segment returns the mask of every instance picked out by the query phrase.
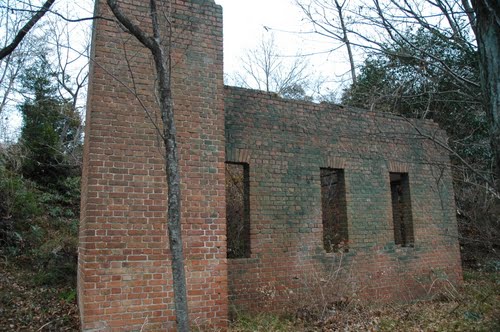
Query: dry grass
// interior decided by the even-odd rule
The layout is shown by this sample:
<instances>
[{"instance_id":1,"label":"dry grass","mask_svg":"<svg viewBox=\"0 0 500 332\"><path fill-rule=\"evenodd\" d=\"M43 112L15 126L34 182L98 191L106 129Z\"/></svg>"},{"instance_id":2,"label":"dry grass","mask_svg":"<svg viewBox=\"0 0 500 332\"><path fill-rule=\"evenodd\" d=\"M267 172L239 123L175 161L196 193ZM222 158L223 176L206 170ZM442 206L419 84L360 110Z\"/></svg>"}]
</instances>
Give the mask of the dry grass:
<instances>
[{"instance_id":1,"label":"dry grass","mask_svg":"<svg viewBox=\"0 0 500 332\"><path fill-rule=\"evenodd\" d=\"M255 316L239 315L232 325L230 331L234 332L295 331L399 331L403 332L424 331L500 331L500 272L487 272L465 271L464 276L464 286L458 289L448 288L428 300L396 305L372 306L363 306L357 302L339 303L331 308L328 316L315 315L313 311L305 314L303 310L293 317L281 317L265 314Z\"/></svg>"},{"instance_id":2,"label":"dry grass","mask_svg":"<svg viewBox=\"0 0 500 332\"><path fill-rule=\"evenodd\" d=\"M338 301L328 306L327 316L305 308L290 317L284 317L270 314L248 315L240 312L230 328L229 332L284 332L293 331L302 332L324 331L399 331L403 332L422 331L500 331L500 273L464 271L464 286L458 289L450 288L438 294L429 300L403 304L378 306L364 306L357 302ZM66 287L40 287L33 284L34 273L28 271L20 270L1 262L0 267L0 331L75 331L79 330L77 308L73 289Z\"/></svg>"}]
</instances>

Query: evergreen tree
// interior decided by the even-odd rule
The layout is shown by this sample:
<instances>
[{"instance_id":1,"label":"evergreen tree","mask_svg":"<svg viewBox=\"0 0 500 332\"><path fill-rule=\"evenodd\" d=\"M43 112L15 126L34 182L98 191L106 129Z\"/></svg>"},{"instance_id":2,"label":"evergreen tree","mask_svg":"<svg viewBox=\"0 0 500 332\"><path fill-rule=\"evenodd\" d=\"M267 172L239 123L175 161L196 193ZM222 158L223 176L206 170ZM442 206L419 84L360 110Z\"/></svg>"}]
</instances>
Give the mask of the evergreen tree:
<instances>
[{"instance_id":1,"label":"evergreen tree","mask_svg":"<svg viewBox=\"0 0 500 332\"><path fill-rule=\"evenodd\" d=\"M446 42L424 29L420 29L415 32L408 32L405 37L413 46L409 48L404 42L387 45L384 53L374 53L367 58L361 68L357 83L344 92L342 102L347 105L399 114L411 118L419 118L432 119L447 131L452 149L481 169L487 169L491 154L488 144L487 118L481 106L481 92L478 86L466 82L479 82L479 66L476 50ZM443 65L459 75L465 80L460 80L443 71ZM423 50L419 55L418 50Z\"/></svg>"},{"instance_id":2,"label":"evergreen tree","mask_svg":"<svg viewBox=\"0 0 500 332\"><path fill-rule=\"evenodd\" d=\"M57 188L68 176L72 175L74 167L70 161L70 154L81 145L80 129L81 119L71 103L58 95L57 86L53 83L55 76L46 58L42 56L37 60L33 66L25 70L22 76L22 84L26 97L24 102L19 108L23 118L23 122L20 142L24 146L26 153L22 166L22 172L24 176L44 186Z\"/></svg>"}]
</instances>

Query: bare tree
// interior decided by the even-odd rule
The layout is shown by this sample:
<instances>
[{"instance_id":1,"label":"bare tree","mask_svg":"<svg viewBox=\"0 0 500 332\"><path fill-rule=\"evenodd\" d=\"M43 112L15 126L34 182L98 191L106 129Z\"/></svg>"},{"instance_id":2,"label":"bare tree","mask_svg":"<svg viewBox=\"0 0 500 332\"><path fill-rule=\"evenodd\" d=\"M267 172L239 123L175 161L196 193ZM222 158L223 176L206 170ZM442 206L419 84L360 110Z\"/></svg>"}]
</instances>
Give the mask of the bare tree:
<instances>
[{"instance_id":1,"label":"bare tree","mask_svg":"<svg viewBox=\"0 0 500 332\"><path fill-rule=\"evenodd\" d=\"M51 45L55 53L51 62L56 71L56 79L58 84L59 92L62 96L70 99L73 107L76 109L80 100L80 96L84 91L87 83L88 75L88 60L90 56L90 36L86 35L82 36L81 43L77 45L72 44L72 41L74 32L66 22L59 20L55 20L50 22L48 41Z\"/></svg>"},{"instance_id":2,"label":"bare tree","mask_svg":"<svg viewBox=\"0 0 500 332\"><path fill-rule=\"evenodd\" d=\"M320 35L334 40L340 42L346 46L347 53L350 66L350 71L352 83L356 85L356 69L354 56L352 48L352 44L349 38L348 19L347 21L346 11L348 4L347 0L342 1L336 0L321 1L319 0L295 0L296 5L302 10L306 18L313 26L314 32Z\"/></svg>"},{"instance_id":3,"label":"bare tree","mask_svg":"<svg viewBox=\"0 0 500 332\"><path fill-rule=\"evenodd\" d=\"M33 11L33 15L29 19L17 32L12 40L0 49L0 60L2 60L13 52L16 48L26 36L29 32L36 24L49 10L53 4L54 4L55 0L46 0L42 6L37 10ZM6 7L9 8L9 6Z\"/></svg>"},{"instance_id":4,"label":"bare tree","mask_svg":"<svg viewBox=\"0 0 500 332\"><path fill-rule=\"evenodd\" d=\"M361 1L355 6L346 7L346 4L333 0L327 2L312 0L308 2L296 0L299 5L303 9L306 19L314 25L314 31L323 36L345 43L351 55L353 46L368 52L379 52L398 57L411 58L425 65L431 62L433 66L439 65L444 73L461 82L466 89L468 84L477 88L478 83L470 80L465 73L458 72L449 67L436 55L429 52L407 38L407 32L419 29L423 29L431 33L442 42L451 43L470 50L474 50L475 46L466 12L459 0L447 1L435 0L409 0L405 1L391 0L369 0ZM387 46L396 43L401 45L400 51L407 50L403 53L395 53ZM352 70L354 61L350 56L349 60ZM345 24L348 16L350 24Z\"/></svg>"},{"instance_id":5,"label":"bare tree","mask_svg":"<svg viewBox=\"0 0 500 332\"><path fill-rule=\"evenodd\" d=\"M30 18L24 10L29 7L29 3L14 4L19 11L13 11L11 4L12 0L8 0L0 6L0 46L4 52L5 56L0 61L0 128L2 140L7 141L12 140L13 133L9 122L19 98L18 80L23 68L28 66L32 59L47 51L48 47L44 36L37 35L32 33L23 35L23 42L14 42L20 32L26 25L26 21Z\"/></svg>"},{"instance_id":6,"label":"bare tree","mask_svg":"<svg viewBox=\"0 0 500 332\"><path fill-rule=\"evenodd\" d=\"M241 70L232 75L233 84L244 87L257 89L269 92L274 92L285 98L298 99L313 99L307 95L307 90L314 88L315 82L313 82L311 72L306 58L299 55L292 57L287 57L281 56L273 34L262 38L259 45L254 49L248 50L245 56L241 58Z\"/></svg>"},{"instance_id":7,"label":"bare tree","mask_svg":"<svg viewBox=\"0 0 500 332\"><path fill-rule=\"evenodd\" d=\"M361 0L355 5L348 6L338 0L323 1L311 0L296 0L306 19L313 24L314 31L328 38L345 43L348 49L353 46L373 54L378 53L419 64L417 69L427 73L434 72L453 80L461 93L483 104L488 116L490 131L490 143L494 159L494 174L496 179L500 179L500 118L499 114L500 94L498 90L500 85L500 14L497 0L452 0L448 1L438 0ZM481 78L480 82L467 70L458 66L450 66L446 59L450 54L439 54L410 38L417 30L433 37L435 42L445 45L452 45L452 49L479 55L479 63L481 70ZM352 70L354 61L349 54L349 60ZM482 89L482 95L477 94L478 89ZM347 25L346 17L350 18ZM500 189L497 183L497 192Z\"/></svg>"},{"instance_id":8,"label":"bare tree","mask_svg":"<svg viewBox=\"0 0 500 332\"><path fill-rule=\"evenodd\" d=\"M184 264L184 259L181 232L180 205L181 201L179 164L177 152L176 131L174 120L174 111L172 99L171 78L172 61L171 57L172 31L170 1L165 1L163 8L159 8L156 0L150 0L149 15L150 13L152 35L147 34L144 30L133 22L121 9L116 0L107 0L108 5L119 22L145 47L150 51L153 57L158 81L157 90L163 129L161 135L165 150L165 167L168 190L168 215L167 220L173 279L174 300L176 313L177 329L181 332L189 331L189 326L186 283ZM162 29L164 23L166 28Z\"/></svg>"},{"instance_id":9,"label":"bare tree","mask_svg":"<svg viewBox=\"0 0 500 332\"><path fill-rule=\"evenodd\" d=\"M83 109L82 97L85 93L87 80L90 37L81 35L83 31L90 30L90 19L95 17L80 18L82 12L75 10L75 5L69 2L47 2L41 7L38 1L25 1L7 0L0 4L0 45L4 51L8 53L0 62L0 109L3 140L11 140L16 136L13 130L12 119L16 119L16 106L23 94L19 86L19 78L23 69L32 65L40 56L47 55L47 59L54 70L61 96L65 99L70 99L74 109L80 109L80 117L82 117ZM89 4L91 0L85 0L79 4ZM66 5L65 9L61 6L57 9L56 4Z\"/></svg>"},{"instance_id":10,"label":"bare tree","mask_svg":"<svg viewBox=\"0 0 500 332\"><path fill-rule=\"evenodd\" d=\"M22 69L25 65L27 58L22 54L26 51L22 49L19 49L15 52L10 54L4 61L0 62L0 131L2 140L6 141L10 140L9 136L7 123L9 120L10 111L16 108L14 106L15 102L14 97L16 89L17 80L20 74Z\"/></svg>"},{"instance_id":11,"label":"bare tree","mask_svg":"<svg viewBox=\"0 0 500 332\"><path fill-rule=\"evenodd\" d=\"M1 45L0 52L0 60L2 60L11 54L23 41L37 24L46 14L50 12L62 19L68 22L78 22L97 19L108 19L108 18L96 16L72 18L61 14L53 9L56 0L46 0L41 6L32 2L32 0L21 1L15 0L6 0L5 3L0 4L0 9L8 13L12 13L16 16L21 16L22 18L15 27L6 27L5 29L14 33L8 35L9 38Z\"/></svg>"},{"instance_id":12,"label":"bare tree","mask_svg":"<svg viewBox=\"0 0 500 332\"><path fill-rule=\"evenodd\" d=\"M496 191L500 192L500 114L500 14L498 1L485 0L481 1L455 0L451 1L433 0L410 0L401 2L396 0L372 0L371 6L367 6L374 15L363 15L364 19L374 26L382 29L391 41L398 42L408 50L403 56L412 57L424 66L432 65L439 68L441 72L457 82L468 95L473 95L479 86L483 95L475 97L481 102L488 117L490 136L490 144L493 157L493 176L496 180ZM434 36L438 42L452 44L457 48L478 54L481 77L480 83L470 77L468 72L448 66L447 62L439 55L420 47L406 37L404 31L415 27L426 31ZM385 51L382 43L365 38L364 40Z\"/></svg>"},{"instance_id":13,"label":"bare tree","mask_svg":"<svg viewBox=\"0 0 500 332\"><path fill-rule=\"evenodd\" d=\"M88 81L89 69L90 47L91 39L89 33L90 29L86 27L75 26L57 16L53 16L48 20L47 31L47 41L51 48L51 53L48 59L52 68L54 69L54 77L57 82L57 86L59 94L63 99L68 101L68 104L74 114L77 114L80 119L84 119L85 108L85 104L81 101L85 100ZM80 148L83 129L83 121L81 121L76 133L73 141L66 141L64 148L67 152L74 165L81 167L82 161L82 157ZM66 121L64 126L61 130L60 139L61 146L68 132L70 121ZM80 41L76 46L74 42L75 39ZM65 16L70 17L71 13L67 12ZM67 11L71 10L67 7Z\"/></svg>"}]
</instances>

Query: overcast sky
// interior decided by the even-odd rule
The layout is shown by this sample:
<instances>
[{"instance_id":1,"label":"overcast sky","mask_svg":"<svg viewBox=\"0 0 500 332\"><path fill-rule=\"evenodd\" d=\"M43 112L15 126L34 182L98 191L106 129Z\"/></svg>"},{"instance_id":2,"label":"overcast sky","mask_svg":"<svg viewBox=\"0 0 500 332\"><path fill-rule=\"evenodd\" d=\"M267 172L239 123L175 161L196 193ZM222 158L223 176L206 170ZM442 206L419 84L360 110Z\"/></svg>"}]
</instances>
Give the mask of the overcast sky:
<instances>
[{"instance_id":1,"label":"overcast sky","mask_svg":"<svg viewBox=\"0 0 500 332\"><path fill-rule=\"evenodd\" d=\"M279 47L280 54L284 56L293 56L299 53L304 54L324 51L333 48L328 40L318 38L313 35L300 35L293 32L310 30L310 26L302 20L302 15L299 8L294 4L294 0L214 0L223 7L224 31L224 72L230 74L236 72L240 65L240 59L250 49L255 49L264 37L274 33L275 44ZM334 54L323 54L307 58L314 71L328 77L332 80L331 89L335 90L339 86L336 81L343 80L347 71L346 61L342 51ZM77 8L72 10L82 16L89 16L93 10L93 0L82 0L71 4ZM16 131L20 124L20 118L12 115L9 121L11 130ZM56 8L60 12L72 11L67 9L68 3L60 2ZM90 23L85 22L76 25L72 25L71 32L73 36L78 27Z\"/></svg>"},{"instance_id":2,"label":"overcast sky","mask_svg":"<svg viewBox=\"0 0 500 332\"><path fill-rule=\"evenodd\" d=\"M296 31L300 23L300 16L298 10L292 3L293 0L254 0L250 1L244 0L217 0L215 1L223 7L224 31L224 46L226 70L234 68L237 64L239 58L246 49L254 48L263 36L271 34L263 27L268 27L285 30ZM283 34L275 32L275 37L279 45L284 47L287 41L291 41L297 39L292 33L287 36Z\"/></svg>"},{"instance_id":3,"label":"overcast sky","mask_svg":"<svg viewBox=\"0 0 500 332\"><path fill-rule=\"evenodd\" d=\"M294 0L214 0L223 7L224 41L224 67L225 73L231 73L239 69L240 59L247 50L255 48L264 36L274 33L275 43L279 48L281 56L292 56L298 54L307 54L319 52L322 54L307 57L313 70L330 79L330 89L338 89L339 83L349 77L344 74L348 71L347 60L342 49L331 54L321 53L325 51L336 47L330 41L313 34L298 34L293 32L302 32L311 31L311 27L307 22L302 20L303 16L299 8L294 4Z\"/></svg>"}]
</instances>

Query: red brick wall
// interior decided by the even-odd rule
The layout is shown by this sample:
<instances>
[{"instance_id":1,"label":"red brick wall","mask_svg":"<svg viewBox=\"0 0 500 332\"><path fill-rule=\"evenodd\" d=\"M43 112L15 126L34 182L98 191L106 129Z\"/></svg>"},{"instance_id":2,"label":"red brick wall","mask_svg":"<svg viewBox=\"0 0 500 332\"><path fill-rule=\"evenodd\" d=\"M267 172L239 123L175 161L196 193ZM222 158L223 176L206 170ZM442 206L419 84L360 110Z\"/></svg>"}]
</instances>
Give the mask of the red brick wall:
<instances>
[{"instance_id":1,"label":"red brick wall","mask_svg":"<svg viewBox=\"0 0 500 332\"><path fill-rule=\"evenodd\" d=\"M431 122L407 121L395 116L328 105L283 100L271 94L242 89L223 87L222 58L222 9L211 0L173 0L174 38L173 90L180 158L183 232L190 311L193 326L227 328L228 301L235 307L250 310L290 310L323 299L346 295L377 301L412 299L434 289L446 281L460 282L461 274L452 186L447 153L415 130L443 139L445 135ZM166 191L163 151L153 122L160 124L154 94L155 75L150 54L114 22L99 19L95 24L84 155L78 286L82 326L85 331L128 331L132 330L171 331L175 325L166 222ZM251 257L226 260L226 239L224 161L249 164ZM326 253L324 249L321 209L320 167L344 169L349 246L349 252ZM408 173L410 184L414 247L395 246L389 172ZM122 7L147 30L149 17L146 0L122 0ZM97 3L97 14L111 15L102 0Z\"/></svg>"},{"instance_id":2,"label":"red brick wall","mask_svg":"<svg viewBox=\"0 0 500 332\"><path fill-rule=\"evenodd\" d=\"M373 301L408 300L421 296L447 282L461 282L461 271L452 183L447 152L418 133L415 126L424 133L443 139L445 134L432 122L405 120L399 117L362 110L350 110L339 106L283 100L272 94L237 88L225 87L226 131L226 161L248 162L250 174L250 208L251 258L228 259L230 303L237 308L248 310L289 310L312 303L329 301L337 296L347 295ZM349 252L326 253L323 247L320 176L321 167L344 168L347 209ZM411 193L412 218L414 227L414 247L395 246L389 172L408 173Z\"/></svg>"},{"instance_id":3,"label":"red brick wall","mask_svg":"<svg viewBox=\"0 0 500 332\"><path fill-rule=\"evenodd\" d=\"M163 148L151 119L159 126L160 122L154 95L155 76L151 56L131 35L122 32L116 23L99 19L94 26L93 53L86 125L79 259L79 300L83 331L124 331L139 330L143 324L148 331L173 331L175 319L174 315L166 221L166 192ZM222 9L212 1L188 1L174 0L172 5L174 22L173 87L175 118L178 134L181 178L183 234L191 320L193 326L214 326L223 328L227 326L227 279L225 229L224 173L224 127L222 55ZM124 0L119 2L124 10L145 29L149 30L148 0ZM105 0L97 3L97 13L110 16ZM148 117L143 106L150 112Z\"/></svg>"}]
</instances>

